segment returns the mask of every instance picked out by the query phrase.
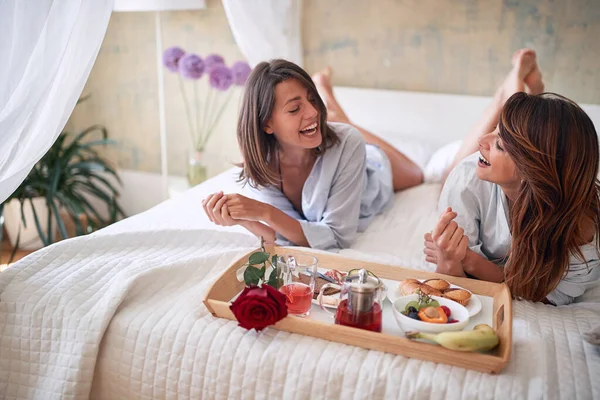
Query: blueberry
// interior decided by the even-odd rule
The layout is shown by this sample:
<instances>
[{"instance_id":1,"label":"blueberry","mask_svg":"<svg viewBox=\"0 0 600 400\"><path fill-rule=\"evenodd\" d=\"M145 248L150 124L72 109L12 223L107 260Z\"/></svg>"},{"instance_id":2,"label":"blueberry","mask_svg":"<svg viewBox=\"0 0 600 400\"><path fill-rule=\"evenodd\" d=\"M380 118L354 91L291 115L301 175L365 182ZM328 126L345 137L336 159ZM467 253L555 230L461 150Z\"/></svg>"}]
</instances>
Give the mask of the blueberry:
<instances>
[{"instance_id":1,"label":"blueberry","mask_svg":"<svg viewBox=\"0 0 600 400\"><path fill-rule=\"evenodd\" d=\"M408 313L408 317L416 320L420 320L419 315L418 317L418 312L414 311L412 311Z\"/></svg>"},{"instance_id":2,"label":"blueberry","mask_svg":"<svg viewBox=\"0 0 600 400\"><path fill-rule=\"evenodd\" d=\"M411 312L415 313L418 312L416 308L411 306L412 307L408 307L408 311L409 313Z\"/></svg>"}]
</instances>

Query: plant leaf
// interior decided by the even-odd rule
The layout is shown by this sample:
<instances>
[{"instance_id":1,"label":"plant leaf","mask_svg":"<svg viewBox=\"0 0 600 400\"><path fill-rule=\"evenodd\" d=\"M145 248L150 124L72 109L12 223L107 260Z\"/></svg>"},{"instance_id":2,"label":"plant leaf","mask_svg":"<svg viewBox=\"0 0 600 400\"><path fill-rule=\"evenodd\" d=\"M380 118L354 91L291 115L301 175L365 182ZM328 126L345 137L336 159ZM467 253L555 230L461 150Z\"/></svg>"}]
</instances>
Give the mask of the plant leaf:
<instances>
[{"instance_id":1,"label":"plant leaf","mask_svg":"<svg viewBox=\"0 0 600 400\"><path fill-rule=\"evenodd\" d=\"M106 189L107 188L114 193L112 194L116 194L120 193L118 191L108 180L101 176L95 173L91 172L89 178L86 182L92 183L94 179L100 182L105 185Z\"/></svg>"},{"instance_id":2,"label":"plant leaf","mask_svg":"<svg viewBox=\"0 0 600 400\"><path fill-rule=\"evenodd\" d=\"M256 252L252 254L251 254L249 258L249 264L252 265L256 265L261 264L265 262L269 259L269 253L263 252ZM264 273L263 271L263 275L264 277Z\"/></svg>"},{"instance_id":3,"label":"plant leaf","mask_svg":"<svg viewBox=\"0 0 600 400\"><path fill-rule=\"evenodd\" d=\"M105 224L104 220L97 210L87 201L84 196L73 194L74 197L77 198L82 205L94 214L95 218L101 223L99 224Z\"/></svg>"},{"instance_id":4,"label":"plant leaf","mask_svg":"<svg viewBox=\"0 0 600 400\"><path fill-rule=\"evenodd\" d=\"M76 231L76 235L79 236L84 234L83 227L79 218L80 215L85 213L80 208L77 202L73 202L69 197L62 194L57 193L57 197L62 204L66 209L69 216L72 220L74 224Z\"/></svg>"},{"instance_id":5,"label":"plant leaf","mask_svg":"<svg viewBox=\"0 0 600 400\"><path fill-rule=\"evenodd\" d=\"M85 149L88 149L99 144L110 144L106 128L100 125L94 125L89 127L80 133L65 147L60 158L60 160L65 168L73 157L81 157L80 153ZM99 131L102 136L101 140L92 141L82 144L81 142L84 137L89 134L94 132ZM62 142L56 146L60 152L63 147ZM65 132L60 136L64 138L62 140L68 136Z\"/></svg>"},{"instance_id":6,"label":"plant leaf","mask_svg":"<svg viewBox=\"0 0 600 400\"><path fill-rule=\"evenodd\" d=\"M24 205L25 199L21 198L20 200L19 198L21 209L20 207L21 213L21 221L24 227L27 227L25 218L24 209Z\"/></svg>"},{"instance_id":7,"label":"plant leaf","mask_svg":"<svg viewBox=\"0 0 600 400\"><path fill-rule=\"evenodd\" d=\"M280 285L278 285L277 273L277 269L278 268L274 267L271 272L267 282L267 284L277 289L279 289Z\"/></svg>"},{"instance_id":8,"label":"plant leaf","mask_svg":"<svg viewBox=\"0 0 600 400\"><path fill-rule=\"evenodd\" d=\"M244 281L247 286L256 285L258 285L258 282L264 277L264 273L258 268L248 265L244 273Z\"/></svg>"},{"instance_id":9,"label":"plant leaf","mask_svg":"<svg viewBox=\"0 0 600 400\"><path fill-rule=\"evenodd\" d=\"M81 149L87 149L96 146L104 146L111 145L115 146L119 144L118 143L117 141L113 139L109 139L105 138L106 139L101 139L87 142L79 145L80 150Z\"/></svg>"},{"instance_id":10,"label":"plant leaf","mask_svg":"<svg viewBox=\"0 0 600 400\"><path fill-rule=\"evenodd\" d=\"M8 261L7 264L11 264L13 261L20 244L21 225L19 225L17 236L14 246L12 250Z\"/></svg>"},{"instance_id":11,"label":"plant leaf","mask_svg":"<svg viewBox=\"0 0 600 400\"><path fill-rule=\"evenodd\" d=\"M89 194L99 199L103 200L109 208L114 201L114 194L112 195L106 192L101 189L90 183L86 182L85 184L78 184L74 185L78 192L83 193L84 192Z\"/></svg>"},{"instance_id":12,"label":"plant leaf","mask_svg":"<svg viewBox=\"0 0 600 400\"><path fill-rule=\"evenodd\" d=\"M49 204L51 204L52 213L54 214L57 225L59 229L59 231L63 239L67 239L69 237L68 236L64 223L56 205L54 201L53 201Z\"/></svg>"},{"instance_id":13,"label":"plant leaf","mask_svg":"<svg viewBox=\"0 0 600 400\"><path fill-rule=\"evenodd\" d=\"M110 216L109 222L111 223L116 222L119 215L124 217L125 213L119 205L114 197L106 193L99 188L92 184L85 185L81 184L82 185L76 185L77 188L90 194L103 200L107 205Z\"/></svg>"},{"instance_id":14,"label":"plant leaf","mask_svg":"<svg viewBox=\"0 0 600 400\"><path fill-rule=\"evenodd\" d=\"M99 131L102 135L103 140L104 139L108 139L108 135L107 131L105 127L101 125L92 125L81 132L76 136L75 137L69 146L65 151L69 151L70 147L73 146L81 146L80 141L87 135L94 132L95 131Z\"/></svg>"},{"instance_id":15,"label":"plant leaf","mask_svg":"<svg viewBox=\"0 0 600 400\"><path fill-rule=\"evenodd\" d=\"M30 204L31 206L34 219L40 238L45 246L48 246L50 243L50 238L48 235L48 237L44 235L39 221L36 209L34 208L33 199L29 197ZM22 217L24 220L24 212L22 207Z\"/></svg>"}]
</instances>

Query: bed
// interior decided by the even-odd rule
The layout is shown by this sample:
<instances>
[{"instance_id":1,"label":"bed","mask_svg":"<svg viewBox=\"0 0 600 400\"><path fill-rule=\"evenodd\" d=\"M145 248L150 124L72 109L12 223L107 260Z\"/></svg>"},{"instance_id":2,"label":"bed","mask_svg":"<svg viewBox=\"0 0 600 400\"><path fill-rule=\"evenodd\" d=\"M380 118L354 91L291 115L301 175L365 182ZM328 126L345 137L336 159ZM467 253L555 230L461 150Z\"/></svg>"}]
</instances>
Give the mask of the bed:
<instances>
[{"instance_id":1,"label":"bed","mask_svg":"<svg viewBox=\"0 0 600 400\"><path fill-rule=\"evenodd\" d=\"M500 375L494 376L269 329L259 334L237 327L236 323L212 317L202 303L204 293L221 271L242 254L258 246L258 240L238 227L220 228L209 223L199 203L208 194L218 190L244 192L235 182L235 173L232 169L146 212L127 219L87 237L74 238L40 250L0 274L0 394L1 398L122 399L198 398L208 399L409 398L469 399L474 398L550 398L579 399L600 398L600 349L582 340L582 334L600 323L600 287L587 293L583 301L566 307L553 307L527 302L514 302L513 343L511 362ZM447 149L464 134L489 99L482 98L346 88L335 88L340 101L357 122L383 135L407 152L426 169L434 159L447 159ZM394 208L376 218L366 232L361 233L351 248L340 251L341 255L411 268L431 270L422 255L423 233L431 229L437 217L438 183L427 183L395 195ZM586 110L600 127L600 106L587 106Z\"/></svg>"}]
</instances>

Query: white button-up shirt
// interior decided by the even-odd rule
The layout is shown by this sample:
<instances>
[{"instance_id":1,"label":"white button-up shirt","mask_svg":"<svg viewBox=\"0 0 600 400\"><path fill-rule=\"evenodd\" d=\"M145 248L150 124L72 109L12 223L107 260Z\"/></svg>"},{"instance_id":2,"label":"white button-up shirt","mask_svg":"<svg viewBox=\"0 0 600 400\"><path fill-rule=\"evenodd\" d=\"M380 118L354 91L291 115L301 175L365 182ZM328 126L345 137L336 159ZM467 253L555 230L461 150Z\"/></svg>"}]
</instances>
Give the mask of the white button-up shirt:
<instances>
[{"instance_id":1,"label":"white button-up shirt","mask_svg":"<svg viewBox=\"0 0 600 400\"><path fill-rule=\"evenodd\" d=\"M300 222L306 238L312 248L323 249L336 249L347 248L352 244L357 232L364 231L375 216L391 206L393 201L393 186L390 162L384 152L376 146L366 145L359 131L350 125L337 123L328 124L338 135L340 142L325 151L324 155L318 157L302 189L302 210L297 210L277 186L270 186L252 190L252 197L258 200L274 206ZM284 237L277 233L277 244L284 245L292 244Z\"/></svg>"}]
</instances>

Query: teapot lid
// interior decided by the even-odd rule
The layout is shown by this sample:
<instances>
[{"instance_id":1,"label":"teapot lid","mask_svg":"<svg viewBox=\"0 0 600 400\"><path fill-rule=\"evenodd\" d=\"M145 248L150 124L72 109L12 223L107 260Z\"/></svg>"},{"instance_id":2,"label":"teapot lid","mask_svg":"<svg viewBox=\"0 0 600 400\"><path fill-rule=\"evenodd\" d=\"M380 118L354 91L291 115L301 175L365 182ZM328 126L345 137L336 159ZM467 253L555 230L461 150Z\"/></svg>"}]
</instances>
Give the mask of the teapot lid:
<instances>
[{"instance_id":1,"label":"teapot lid","mask_svg":"<svg viewBox=\"0 0 600 400\"><path fill-rule=\"evenodd\" d=\"M346 277L346 281L352 292L366 293L370 293L380 289L382 283L379 278L375 276L366 269L360 269L356 275L349 275Z\"/></svg>"}]
</instances>

